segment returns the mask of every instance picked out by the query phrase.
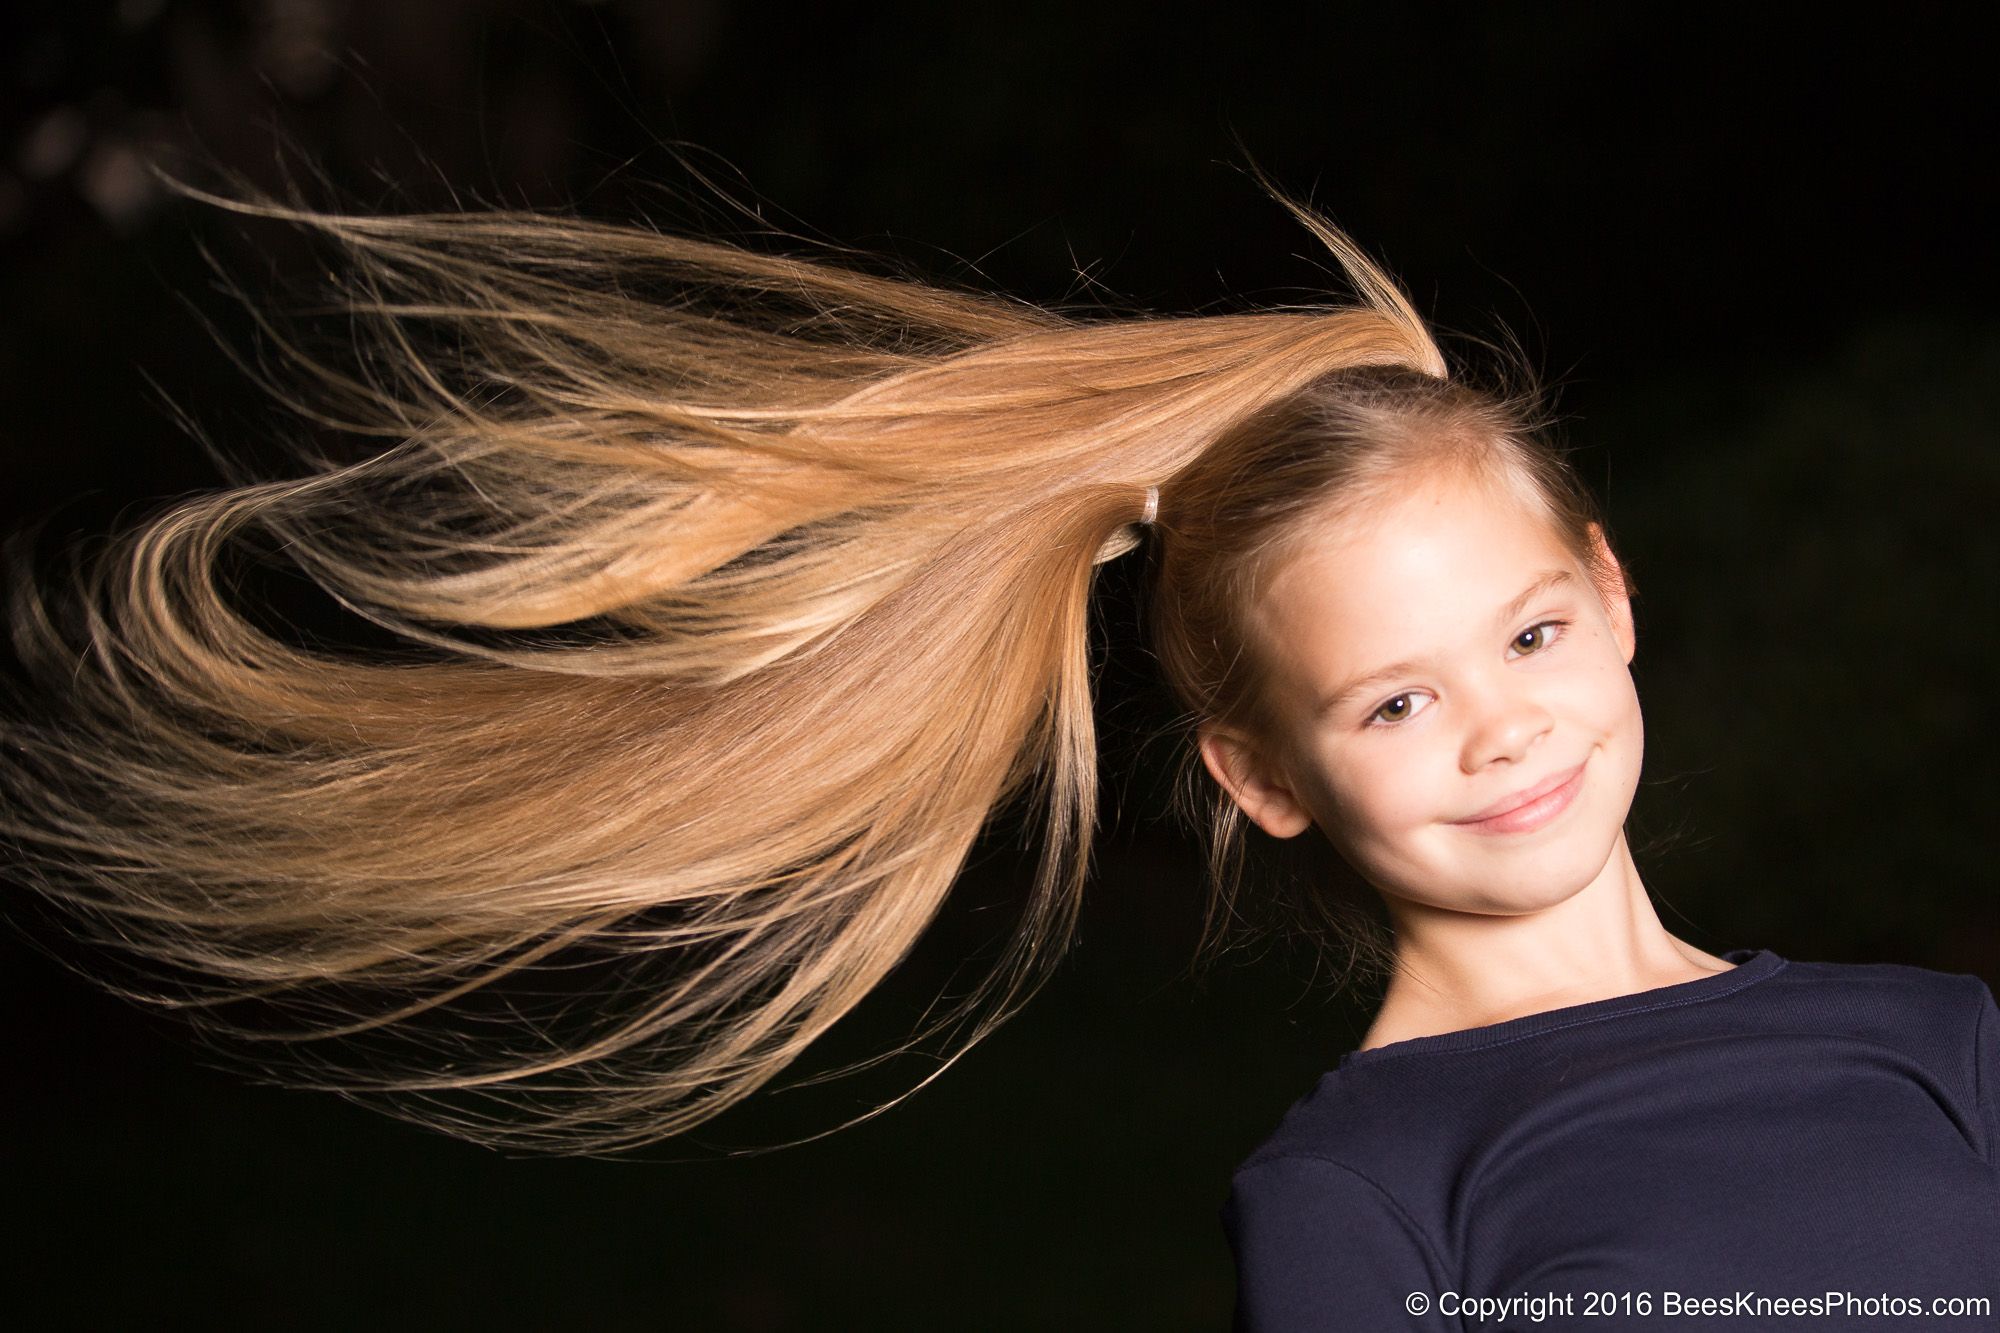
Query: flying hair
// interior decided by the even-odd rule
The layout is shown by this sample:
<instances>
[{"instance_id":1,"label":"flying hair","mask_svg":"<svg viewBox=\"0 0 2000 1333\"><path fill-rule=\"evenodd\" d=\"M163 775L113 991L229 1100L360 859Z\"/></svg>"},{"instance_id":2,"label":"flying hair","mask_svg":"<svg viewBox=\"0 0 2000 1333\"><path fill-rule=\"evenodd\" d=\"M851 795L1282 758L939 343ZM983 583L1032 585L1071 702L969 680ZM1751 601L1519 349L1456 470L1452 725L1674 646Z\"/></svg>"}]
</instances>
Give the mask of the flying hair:
<instances>
[{"instance_id":1,"label":"flying hair","mask_svg":"<svg viewBox=\"0 0 2000 1333\"><path fill-rule=\"evenodd\" d=\"M1336 426L1385 459L1510 433L1506 413L1449 379L1444 356L1398 286L1330 222L1263 182L1349 275L1358 301L1183 317L1078 313L638 226L512 210L368 216L180 187L215 208L295 226L332 248L334 295L360 351L337 367L267 322L285 401L312 423L384 445L345 464L299 450L311 473L183 497L97 548L60 582L31 576L22 539L8 559L11 635L41 693L0 722L0 821L16 874L74 935L131 960L134 978L102 984L186 1018L291 1086L332 1089L473 1142L539 1151L599 1152L638 1147L697 1127L773 1080L911 953L997 809L1026 799L1043 838L1031 893L1005 955L961 1003L917 1038L976 1019L952 1061L1019 1007L1066 949L1084 887L1098 792L1087 611L1098 565L1154 544L1161 666L1190 718L1248 717L1255 704L1233 608L1324 490L1315 465ZM263 550L409 648L378 654L295 644L259 627L231 595L230 553ZM479 1001L499 980L574 974L548 1016ZM235 1018L246 999L277 1008L282 1025Z\"/></svg>"}]
</instances>

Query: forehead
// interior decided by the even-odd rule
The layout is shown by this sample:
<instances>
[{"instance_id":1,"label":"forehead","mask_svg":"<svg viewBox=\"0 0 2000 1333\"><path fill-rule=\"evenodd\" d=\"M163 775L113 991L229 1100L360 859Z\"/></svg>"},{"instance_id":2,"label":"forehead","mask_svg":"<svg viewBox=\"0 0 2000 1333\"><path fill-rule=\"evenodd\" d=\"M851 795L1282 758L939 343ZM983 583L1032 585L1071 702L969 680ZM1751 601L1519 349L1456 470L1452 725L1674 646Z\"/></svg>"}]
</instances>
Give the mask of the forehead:
<instances>
[{"instance_id":1,"label":"forehead","mask_svg":"<svg viewBox=\"0 0 2000 1333\"><path fill-rule=\"evenodd\" d=\"M1485 633L1493 617L1546 570L1578 568L1544 515L1501 486L1468 478L1412 478L1396 493L1349 513L1304 540L1274 571L1252 611L1262 645L1279 675L1307 688L1326 686L1334 675L1366 671L1398 659L1454 649L1468 633Z\"/></svg>"}]
</instances>

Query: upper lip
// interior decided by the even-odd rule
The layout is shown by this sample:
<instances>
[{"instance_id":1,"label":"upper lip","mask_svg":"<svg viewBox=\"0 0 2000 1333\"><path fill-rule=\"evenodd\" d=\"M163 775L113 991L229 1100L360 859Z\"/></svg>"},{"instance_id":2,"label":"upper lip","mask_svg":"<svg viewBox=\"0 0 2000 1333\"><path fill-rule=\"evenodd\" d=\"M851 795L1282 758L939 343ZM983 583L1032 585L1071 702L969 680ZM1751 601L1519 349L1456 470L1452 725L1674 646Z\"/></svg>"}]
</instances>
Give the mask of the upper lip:
<instances>
[{"instance_id":1,"label":"upper lip","mask_svg":"<svg viewBox=\"0 0 2000 1333\"><path fill-rule=\"evenodd\" d=\"M1454 822L1463 823L1478 822L1503 815L1542 797L1562 786L1578 774L1584 764L1579 764L1557 772L1530 786L1505 797L1481 811Z\"/></svg>"}]
</instances>

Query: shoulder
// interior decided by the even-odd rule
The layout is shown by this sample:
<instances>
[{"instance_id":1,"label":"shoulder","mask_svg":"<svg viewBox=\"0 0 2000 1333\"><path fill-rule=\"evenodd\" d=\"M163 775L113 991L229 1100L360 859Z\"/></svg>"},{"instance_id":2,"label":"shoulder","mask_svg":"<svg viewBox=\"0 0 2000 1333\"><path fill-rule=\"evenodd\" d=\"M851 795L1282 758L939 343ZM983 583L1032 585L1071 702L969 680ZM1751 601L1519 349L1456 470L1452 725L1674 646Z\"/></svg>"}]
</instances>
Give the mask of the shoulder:
<instances>
[{"instance_id":1,"label":"shoulder","mask_svg":"<svg viewBox=\"0 0 2000 1333\"><path fill-rule=\"evenodd\" d=\"M1442 1269L1440 1237L1446 1232L1438 1212L1438 1178L1450 1174L1449 1132L1435 1104L1426 1106L1399 1086L1329 1070L1287 1109L1275 1128L1233 1169L1225 1215L1232 1235L1247 1238L1253 1246L1271 1243L1254 1239L1261 1233L1343 1238L1366 1253L1403 1255L1403 1262ZM1420 1121L1433 1132L1412 1135L1411 1126Z\"/></svg>"},{"instance_id":2,"label":"shoulder","mask_svg":"<svg viewBox=\"0 0 2000 1333\"><path fill-rule=\"evenodd\" d=\"M1915 1037L1922 1041L1968 1037L1994 999L1984 979L1970 973L1948 973L1909 964L1793 961L1771 980L1770 996L1810 1007L1815 1012L1861 1024L1870 1035Z\"/></svg>"},{"instance_id":3,"label":"shoulder","mask_svg":"<svg viewBox=\"0 0 2000 1333\"><path fill-rule=\"evenodd\" d=\"M1991 1160L2000 1140L2000 1012L1988 981L1972 973L1949 973L1912 965L1891 963L1792 962L1776 980L1788 980L1772 992L1804 1014L1849 1036L1891 1047L1918 1061L1967 1105L1977 1107L1984 1153Z\"/></svg>"},{"instance_id":4,"label":"shoulder","mask_svg":"<svg viewBox=\"0 0 2000 1333\"><path fill-rule=\"evenodd\" d=\"M1344 1167L1366 1180L1379 1175L1365 1170L1363 1164L1380 1161L1403 1135L1383 1129L1407 1125L1407 1119L1397 1108L1380 1106L1369 1089L1337 1070L1327 1072L1287 1108L1273 1130L1235 1167L1235 1177L1280 1162L1319 1164L1294 1169L1323 1172L1328 1167Z\"/></svg>"},{"instance_id":5,"label":"shoulder","mask_svg":"<svg viewBox=\"0 0 2000 1333\"><path fill-rule=\"evenodd\" d=\"M1985 985L1982 979L1970 973L1950 973L1912 964L1890 962L1826 961L1790 959L1784 970L1792 981L1826 985L1858 987L1883 991L1917 994L1963 991L1967 982Z\"/></svg>"},{"instance_id":6,"label":"shoulder","mask_svg":"<svg viewBox=\"0 0 2000 1333\"><path fill-rule=\"evenodd\" d=\"M1338 1158L1307 1150L1275 1149L1266 1145L1239 1164L1231 1175L1232 1196L1239 1198L1253 1194L1273 1194L1302 1187L1321 1195L1337 1194L1352 1200L1364 1200L1371 1209L1379 1206L1398 1213L1405 1211L1385 1186L1364 1169Z\"/></svg>"},{"instance_id":7,"label":"shoulder","mask_svg":"<svg viewBox=\"0 0 2000 1333\"><path fill-rule=\"evenodd\" d=\"M1237 1167L1231 1178L1231 1191L1225 1207L1225 1220L1232 1233L1242 1234L1257 1224L1279 1221L1290 1235L1316 1232L1322 1236L1342 1236L1351 1241L1360 1230L1388 1231L1427 1259L1436 1260L1436 1248L1424 1227L1381 1181L1356 1165L1312 1153L1260 1151Z\"/></svg>"},{"instance_id":8,"label":"shoulder","mask_svg":"<svg viewBox=\"0 0 2000 1333\"><path fill-rule=\"evenodd\" d=\"M1391 1191L1364 1170L1329 1157L1262 1150L1236 1169L1221 1219L1237 1265L1239 1328L1386 1327L1410 1292L1439 1290L1450 1282L1452 1271L1431 1231Z\"/></svg>"}]
</instances>

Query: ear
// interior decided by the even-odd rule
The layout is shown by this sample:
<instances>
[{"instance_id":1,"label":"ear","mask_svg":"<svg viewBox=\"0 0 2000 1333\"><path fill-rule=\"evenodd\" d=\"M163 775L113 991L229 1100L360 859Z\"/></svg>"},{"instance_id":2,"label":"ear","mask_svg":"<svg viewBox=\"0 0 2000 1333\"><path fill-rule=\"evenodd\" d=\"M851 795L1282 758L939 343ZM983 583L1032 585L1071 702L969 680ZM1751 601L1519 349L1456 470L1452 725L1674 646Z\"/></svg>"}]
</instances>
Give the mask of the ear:
<instances>
[{"instance_id":1,"label":"ear","mask_svg":"<svg viewBox=\"0 0 2000 1333\"><path fill-rule=\"evenodd\" d=\"M1198 746L1204 763L1214 778L1228 792L1249 819L1275 838L1292 838L1312 825L1312 818L1280 776L1274 772L1245 740L1204 725L1200 730Z\"/></svg>"},{"instance_id":2,"label":"ear","mask_svg":"<svg viewBox=\"0 0 2000 1333\"><path fill-rule=\"evenodd\" d=\"M1609 615L1616 640L1628 665L1634 660L1636 645L1636 636L1628 589L1621 565L1611 550L1601 524L1590 523L1591 538L1611 582L1609 586L1600 586L1599 592Z\"/></svg>"}]
</instances>

